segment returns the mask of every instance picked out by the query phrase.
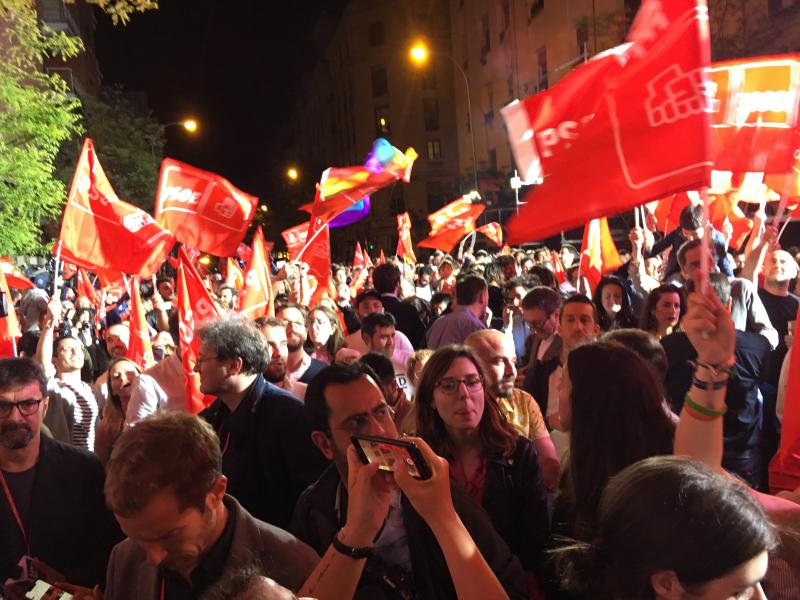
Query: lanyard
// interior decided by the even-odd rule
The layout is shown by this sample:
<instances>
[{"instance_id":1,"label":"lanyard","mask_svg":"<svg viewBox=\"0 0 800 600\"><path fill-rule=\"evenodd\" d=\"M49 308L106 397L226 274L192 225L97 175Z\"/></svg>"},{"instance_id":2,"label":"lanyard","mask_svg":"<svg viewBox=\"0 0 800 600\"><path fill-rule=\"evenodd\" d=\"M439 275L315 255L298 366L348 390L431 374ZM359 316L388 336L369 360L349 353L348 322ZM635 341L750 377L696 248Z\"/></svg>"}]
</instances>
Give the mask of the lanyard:
<instances>
[{"instance_id":1,"label":"lanyard","mask_svg":"<svg viewBox=\"0 0 800 600\"><path fill-rule=\"evenodd\" d=\"M227 430L224 444L222 446L221 454L223 458L228 450L231 434L229 430L228 432ZM219 438L222 439L222 433L224 429L224 426L220 426L219 430L217 432Z\"/></svg>"},{"instance_id":2,"label":"lanyard","mask_svg":"<svg viewBox=\"0 0 800 600\"><path fill-rule=\"evenodd\" d=\"M2 471L0 469L0 484L1 484L12 513L24 540L28 555L30 555L30 545L27 533L25 529L15 503L9 489Z\"/></svg>"}]
</instances>

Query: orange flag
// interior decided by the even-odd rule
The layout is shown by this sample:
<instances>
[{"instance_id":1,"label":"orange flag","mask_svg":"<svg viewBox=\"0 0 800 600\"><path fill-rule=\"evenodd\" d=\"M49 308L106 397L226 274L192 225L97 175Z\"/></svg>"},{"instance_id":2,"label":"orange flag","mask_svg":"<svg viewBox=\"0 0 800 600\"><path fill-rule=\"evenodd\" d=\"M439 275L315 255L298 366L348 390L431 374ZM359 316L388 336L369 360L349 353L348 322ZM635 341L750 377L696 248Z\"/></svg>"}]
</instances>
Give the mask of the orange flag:
<instances>
[{"instance_id":1,"label":"orange flag","mask_svg":"<svg viewBox=\"0 0 800 600\"><path fill-rule=\"evenodd\" d=\"M245 279L244 273L234 258L228 256L226 266L227 270L226 285L235 289L240 293L244 287Z\"/></svg>"},{"instance_id":2,"label":"orange flag","mask_svg":"<svg viewBox=\"0 0 800 600\"><path fill-rule=\"evenodd\" d=\"M197 326L207 319L221 316L222 312L210 296L203 284L202 279L181 245L179 252L179 260L177 282L177 304L179 321L181 356L185 378L187 409L193 413L198 413L208 406L215 398L203 394L200 390L199 374L194 372L201 341L195 334Z\"/></svg>"},{"instance_id":3,"label":"orange flag","mask_svg":"<svg viewBox=\"0 0 800 600\"><path fill-rule=\"evenodd\" d=\"M380 265L385 264L386 262L386 258L384 254L383 249L382 250L381 248L379 257L376 264Z\"/></svg>"},{"instance_id":4,"label":"orange flag","mask_svg":"<svg viewBox=\"0 0 800 600\"><path fill-rule=\"evenodd\" d=\"M779 450L771 461L769 467L769 485L771 493L775 494L781 491L793 491L800 486L800 350L795 344L790 351L789 366L789 373L786 391ZM796 318L800 318L800 309Z\"/></svg>"},{"instance_id":5,"label":"orange flag","mask_svg":"<svg viewBox=\"0 0 800 600\"><path fill-rule=\"evenodd\" d=\"M93 306L98 306L100 299L100 297L98 292L92 283L90 277L84 268L80 268L77 273L78 277L77 296L79 298L84 297L88 298L92 305Z\"/></svg>"},{"instance_id":6,"label":"orange flag","mask_svg":"<svg viewBox=\"0 0 800 600\"><path fill-rule=\"evenodd\" d=\"M417 261L413 250L413 246L411 238L411 223L409 215L405 212L397 215L398 235L398 241L396 254L401 259L414 265Z\"/></svg>"},{"instance_id":7,"label":"orange flag","mask_svg":"<svg viewBox=\"0 0 800 600\"><path fill-rule=\"evenodd\" d=\"M145 369L154 365L155 361L152 348L149 327L147 323L145 314L140 294L139 277L134 276L131 281L130 330L130 341L126 357Z\"/></svg>"},{"instance_id":8,"label":"orange flag","mask_svg":"<svg viewBox=\"0 0 800 600\"><path fill-rule=\"evenodd\" d=\"M503 246L503 233L502 228L498 222L490 222L476 229L477 231L487 236L496 246L501 247Z\"/></svg>"},{"instance_id":9,"label":"orange flag","mask_svg":"<svg viewBox=\"0 0 800 600\"><path fill-rule=\"evenodd\" d=\"M240 299L239 312L250 319L255 319L262 316L274 316L274 299L271 284L268 258L262 229L259 225L256 230L253 239L252 254L245 269L245 285Z\"/></svg>"},{"instance_id":10,"label":"orange flag","mask_svg":"<svg viewBox=\"0 0 800 600\"><path fill-rule=\"evenodd\" d=\"M580 266L582 276L588 279L592 294L604 273L619 267L622 263L611 235L606 216L598 219L592 219L585 227L582 245L581 260Z\"/></svg>"}]
</instances>

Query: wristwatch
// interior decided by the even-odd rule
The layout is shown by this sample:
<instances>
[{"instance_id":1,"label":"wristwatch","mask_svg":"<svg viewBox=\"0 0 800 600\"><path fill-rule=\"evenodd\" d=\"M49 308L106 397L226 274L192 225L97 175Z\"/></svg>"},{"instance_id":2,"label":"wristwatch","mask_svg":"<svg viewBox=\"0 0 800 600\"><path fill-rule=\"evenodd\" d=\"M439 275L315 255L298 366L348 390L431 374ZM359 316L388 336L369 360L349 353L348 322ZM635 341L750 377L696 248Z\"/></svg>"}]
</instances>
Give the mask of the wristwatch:
<instances>
[{"instance_id":1,"label":"wristwatch","mask_svg":"<svg viewBox=\"0 0 800 600\"><path fill-rule=\"evenodd\" d=\"M332 545L336 551L353 559L361 559L369 557L372 551L372 547L355 547L347 546L338 539L339 531L332 539Z\"/></svg>"}]
</instances>

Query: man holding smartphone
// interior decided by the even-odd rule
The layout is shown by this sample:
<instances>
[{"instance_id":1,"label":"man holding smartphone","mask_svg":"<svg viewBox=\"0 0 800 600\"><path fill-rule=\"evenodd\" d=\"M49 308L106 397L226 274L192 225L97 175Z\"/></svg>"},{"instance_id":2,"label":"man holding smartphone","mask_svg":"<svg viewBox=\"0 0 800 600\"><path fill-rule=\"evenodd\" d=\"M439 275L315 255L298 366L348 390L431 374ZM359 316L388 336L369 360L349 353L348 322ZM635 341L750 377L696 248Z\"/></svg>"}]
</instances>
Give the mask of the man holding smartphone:
<instances>
[{"instance_id":1,"label":"man holding smartphone","mask_svg":"<svg viewBox=\"0 0 800 600\"><path fill-rule=\"evenodd\" d=\"M336 363L322 371L310 382L306 396L306 410L311 422L313 440L324 456L335 462L317 481L302 494L295 509L292 532L329 559L338 553L346 556L358 572L355 598L386 599L434 598L441 599L462 597L460 586L449 569L445 554L448 544L433 532L434 528L397 487L392 476L378 472L376 464L362 467L351 444L351 435L367 435L398 439L391 408L387 403L376 376L369 367L358 362L348 365ZM525 578L518 561L495 531L484 512L459 489L451 487L453 513L458 522L464 525L499 582L511 598L528 598Z\"/></svg>"}]
</instances>

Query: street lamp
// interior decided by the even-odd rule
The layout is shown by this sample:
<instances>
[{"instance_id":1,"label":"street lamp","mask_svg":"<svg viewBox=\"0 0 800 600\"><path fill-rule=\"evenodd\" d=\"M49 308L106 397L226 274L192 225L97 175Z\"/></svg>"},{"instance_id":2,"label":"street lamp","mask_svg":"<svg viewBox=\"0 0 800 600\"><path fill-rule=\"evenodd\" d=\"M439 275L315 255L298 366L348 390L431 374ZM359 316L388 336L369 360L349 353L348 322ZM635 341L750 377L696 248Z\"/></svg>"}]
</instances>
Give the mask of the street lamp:
<instances>
[{"instance_id":1,"label":"street lamp","mask_svg":"<svg viewBox=\"0 0 800 600\"><path fill-rule=\"evenodd\" d=\"M299 174L298 170L294 167L289 167L286 172L286 174L287 178L293 182L297 181L299 178Z\"/></svg>"},{"instance_id":2,"label":"street lamp","mask_svg":"<svg viewBox=\"0 0 800 600\"><path fill-rule=\"evenodd\" d=\"M471 100L469 82L466 74L464 70L453 57L446 53L438 51L433 51L426 45L424 41L417 41L410 49L409 54L411 61L415 64L421 66L427 62L429 56L434 53L450 60L463 77L466 92L468 124L469 125L471 146L473 163L474 189L478 191L478 185L477 162L474 137L474 132L471 107Z\"/></svg>"},{"instance_id":3,"label":"street lamp","mask_svg":"<svg viewBox=\"0 0 800 600\"><path fill-rule=\"evenodd\" d=\"M167 128L174 126L179 126L183 127L186 131L192 134L196 133L198 129L198 123L194 118L189 118L181 121L171 122L163 125L163 129L165 132ZM151 153L155 158L155 145L156 141L155 139L151 141Z\"/></svg>"}]
</instances>

